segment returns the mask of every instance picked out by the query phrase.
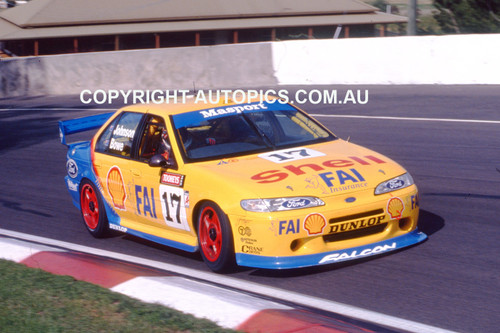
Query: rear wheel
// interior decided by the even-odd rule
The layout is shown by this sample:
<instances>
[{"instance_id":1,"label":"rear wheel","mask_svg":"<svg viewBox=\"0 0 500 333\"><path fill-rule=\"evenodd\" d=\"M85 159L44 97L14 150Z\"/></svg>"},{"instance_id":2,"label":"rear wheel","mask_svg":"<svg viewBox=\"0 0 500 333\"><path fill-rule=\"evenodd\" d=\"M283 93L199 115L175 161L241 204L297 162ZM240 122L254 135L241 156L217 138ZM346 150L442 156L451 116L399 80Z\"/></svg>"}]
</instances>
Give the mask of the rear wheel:
<instances>
[{"instance_id":1,"label":"rear wheel","mask_svg":"<svg viewBox=\"0 0 500 333\"><path fill-rule=\"evenodd\" d=\"M103 202L100 193L96 190L96 186L91 182L87 180L82 180L80 187L80 204L83 221L87 229L94 237L99 238L105 237L109 231L109 226Z\"/></svg>"},{"instance_id":2,"label":"rear wheel","mask_svg":"<svg viewBox=\"0 0 500 333\"><path fill-rule=\"evenodd\" d=\"M207 202L202 205L198 217L198 236L201 254L205 262L210 269L215 272L221 272L229 270L235 266L234 246L231 228L227 217L216 204Z\"/></svg>"}]
</instances>

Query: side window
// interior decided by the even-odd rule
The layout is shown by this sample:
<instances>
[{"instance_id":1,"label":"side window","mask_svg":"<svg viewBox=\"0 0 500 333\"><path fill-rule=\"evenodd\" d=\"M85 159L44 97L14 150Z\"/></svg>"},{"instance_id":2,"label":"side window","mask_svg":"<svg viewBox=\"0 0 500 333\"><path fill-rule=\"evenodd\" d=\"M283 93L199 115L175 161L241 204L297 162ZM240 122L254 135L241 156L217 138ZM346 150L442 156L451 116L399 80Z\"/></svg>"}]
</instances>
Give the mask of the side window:
<instances>
[{"instance_id":1,"label":"side window","mask_svg":"<svg viewBox=\"0 0 500 333\"><path fill-rule=\"evenodd\" d=\"M104 130L96 143L95 147L95 151L103 153L107 152L108 146L109 148L110 139L116 124L120 117L118 117L113 120L113 122L109 124L107 128Z\"/></svg>"},{"instance_id":2,"label":"side window","mask_svg":"<svg viewBox=\"0 0 500 333\"><path fill-rule=\"evenodd\" d=\"M173 158L170 140L168 136L163 118L151 115L147 118L139 147L139 159L146 162L152 157L156 155L160 155L167 161L173 162Z\"/></svg>"},{"instance_id":3,"label":"side window","mask_svg":"<svg viewBox=\"0 0 500 333\"><path fill-rule=\"evenodd\" d=\"M96 151L127 157L130 157L134 136L142 116L143 115L139 113L125 112L111 123L101 135L96 144Z\"/></svg>"}]
</instances>

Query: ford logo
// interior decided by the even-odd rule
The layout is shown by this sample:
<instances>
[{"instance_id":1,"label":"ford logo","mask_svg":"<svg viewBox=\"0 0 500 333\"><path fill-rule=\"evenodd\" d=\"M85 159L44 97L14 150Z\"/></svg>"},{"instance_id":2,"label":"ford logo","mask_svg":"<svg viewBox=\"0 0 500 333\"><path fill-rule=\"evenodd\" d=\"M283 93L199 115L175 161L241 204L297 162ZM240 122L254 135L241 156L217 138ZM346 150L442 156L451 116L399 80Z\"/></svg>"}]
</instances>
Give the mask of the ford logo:
<instances>
[{"instance_id":1,"label":"ford logo","mask_svg":"<svg viewBox=\"0 0 500 333\"><path fill-rule=\"evenodd\" d=\"M345 202L350 203L354 202L355 200L356 202L356 198L354 197L349 197L345 199Z\"/></svg>"},{"instance_id":2,"label":"ford logo","mask_svg":"<svg viewBox=\"0 0 500 333\"><path fill-rule=\"evenodd\" d=\"M387 188L393 190L401 188L405 185L405 182L403 180L397 179L398 180L393 180L389 181L386 185Z\"/></svg>"},{"instance_id":3,"label":"ford logo","mask_svg":"<svg viewBox=\"0 0 500 333\"><path fill-rule=\"evenodd\" d=\"M78 174L78 168L76 163L73 159L69 159L66 164L66 166L68 174L71 178L75 178Z\"/></svg>"},{"instance_id":4,"label":"ford logo","mask_svg":"<svg viewBox=\"0 0 500 333\"><path fill-rule=\"evenodd\" d=\"M288 200L282 203L282 206L286 208L301 208L306 207L311 204L311 201L307 199L303 198L299 199L294 199Z\"/></svg>"}]
</instances>

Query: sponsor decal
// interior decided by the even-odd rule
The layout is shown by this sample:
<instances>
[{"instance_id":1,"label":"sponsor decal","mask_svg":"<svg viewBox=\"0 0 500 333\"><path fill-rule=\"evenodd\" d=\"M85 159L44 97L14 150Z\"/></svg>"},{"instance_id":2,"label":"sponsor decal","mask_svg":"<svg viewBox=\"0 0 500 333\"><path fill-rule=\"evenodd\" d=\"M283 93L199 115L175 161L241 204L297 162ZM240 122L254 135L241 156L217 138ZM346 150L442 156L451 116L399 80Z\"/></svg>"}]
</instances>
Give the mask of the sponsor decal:
<instances>
[{"instance_id":1,"label":"sponsor decal","mask_svg":"<svg viewBox=\"0 0 500 333\"><path fill-rule=\"evenodd\" d=\"M284 235L282 234L288 235L289 233L294 234L299 233L300 231L300 219L292 220L294 219L290 220L285 220L279 221L278 226L278 234L280 235Z\"/></svg>"},{"instance_id":2,"label":"sponsor decal","mask_svg":"<svg viewBox=\"0 0 500 333\"><path fill-rule=\"evenodd\" d=\"M352 168L348 170L338 170L332 173L331 171L312 176L305 179L307 183L306 188L320 189L323 194L327 194L341 192L349 190L353 190L359 188L363 188L367 186L367 181L356 169Z\"/></svg>"},{"instance_id":3,"label":"sponsor decal","mask_svg":"<svg viewBox=\"0 0 500 333\"><path fill-rule=\"evenodd\" d=\"M183 127L202 122L208 119L216 119L214 118L224 117L240 113L265 112L275 110L296 110L294 107L288 104L274 103L274 101L271 103L263 101L264 102L256 102L245 104L241 104L224 107L198 110L172 116L174 124L177 129Z\"/></svg>"},{"instance_id":4,"label":"sponsor decal","mask_svg":"<svg viewBox=\"0 0 500 333\"><path fill-rule=\"evenodd\" d=\"M334 262L351 259L354 259L362 257L380 253L385 252L396 249L397 244L394 242L390 245L376 246L372 248L367 248L360 251L358 250L354 250L350 252L341 252L329 254L322 258L319 262L319 264L330 262Z\"/></svg>"},{"instance_id":5,"label":"sponsor decal","mask_svg":"<svg viewBox=\"0 0 500 333\"><path fill-rule=\"evenodd\" d=\"M253 221L253 219L244 218L240 218L238 219L239 223L241 223L246 224L254 222Z\"/></svg>"},{"instance_id":6,"label":"sponsor decal","mask_svg":"<svg viewBox=\"0 0 500 333\"><path fill-rule=\"evenodd\" d=\"M127 228L122 226L110 223L109 226L110 229L115 230L122 232L127 232L128 230Z\"/></svg>"},{"instance_id":7,"label":"sponsor decal","mask_svg":"<svg viewBox=\"0 0 500 333\"><path fill-rule=\"evenodd\" d=\"M240 235L245 236L251 236L252 234L252 232L250 228L249 227L239 226L238 231Z\"/></svg>"},{"instance_id":8,"label":"sponsor decal","mask_svg":"<svg viewBox=\"0 0 500 333\"><path fill-rule=\"evenodd\" d=\"M261 184L265 184L279 182L291 176L301 176L311 172L319 172L324 171L328 168L344 169L352 166L361 165L383 164L387 162L369 154L368 156L359 157L355 156L350 156L346 159L337 159L325 161L320 164L313 163L293 164L286 165L281 168L261 172L252 176L251 179ZM347 175L336 175L341 179L347 180L352 177L357 180L359 180L357 174L351 174ZM323 177L328 181L329 175L327 171ZM349 169L353 171L357 169Z\"/></svg>"},{"instance_id":9,"label":"sponsor decal","mask_svg":"<svg viewBox=\"0 0 500 333\"><path fill-rule=\"evenodd\" d=\"M385 215L381 215L383 216L368 218L370 219L363 219L355 221L341 223L337 223L333 225L330 225L330 229L329 232L330 234L343 232L360 229L377 225L381 223L381 221L385 219Z\"/></svg>"},{"instance_id":10,"label":"sponsor decal","mask_svg":"<svg viewBox=\"0 0 500 333\"><path fill-rule=\"evenodd\" d=\"M261 247L247 245L243 245L242 247L242 251L243 253L256 254L260 254L263 250L263 248Z\"/></svg>"},{"instance_id":11,"label":"sponsor decal","mask_svg":"<svg viewBox=\"0 0 500 333\"><path fill-rule=\"evenodd\" d=\"M415 194L410 197L411 206L411 210L413 210L419 208L419 198L418 194Z\"/></svg>"},{"instance_id":12,"label":"sponsor decal","mask_svg":"<svg viewBox=\"0 0 500 333\"><path fill-rule=\"evenodd\" d=\"M402 217L402 214L405 208L403 201L400 198L396 197L392 197L388 202L387 207L387 211L391 218L392 219L398 219Z\"/></svg>"},{"instance_id":13,"label":"sponsor decal","mask_svg":"<svg viewBox=\"0 0 500 333\"><path fill-rule=\"evenodd\" d=\"M70 191L74 191L76 192L78 191L78 187L79 187L77 183L75 183L69 179L67 179L67 184L68 188Z\"/></svg>"},{"instance_id":14,"label":"sponsor decal","mask_svg":"<svg viewBox=\"0 0 500 333\"><path fill-rule=\"evenodd\" d=\"M223 165L237 162L240 160L236 159L229 159L225 160L222 160L217 163L217 165Z\"/></svg>"},{"instance_id":15,"label":"sponsor decal","mask_svg":"<svg viewBox=\"0 0 500 333\"><path fill-rule=\"evenodd\" d=\"M258 155L259 157L275 163L284 163L299 160L315 157L324 156L327 154L307 148L294 148L292 149L286 149L262 154Z\"/></svg>"},{"instance_id":16,"label":"sponsor decal","mask_svg":"<svg viewBox=\"0 0 500 333\"><path fill-rule=\"evenodd\" d=\"M205 118L210 118L217 117L223 115L236 113L237 114L241 113L244 111L251 111L268 110L267 106L263 103L254 103L250 104L240 105L222 108L215 108L204 110L198 112Z\"/></svg>"},{"instance_id":17,"label":"sponsor decal","mask_svg":"<svg viewBox=\"0 0 500 333\"><path fill-rule=\"evenodd\" d=\"M307 216L304 220L304 229L308 231L308 235L313 235L320 234L324 231L323 230L326 225L326 220L324 216L318 213L312 213Z\"/></svg>"},{"instance_id":18,"label":"sponsor decal","mask_svg":"<svg viewBox=\"0 0 500 333\"><path fill-rule=\"evenodd\" d=\"M185 208L189 208L190 206L190 198L189 191L184 191L184 204Z\"/></svg>"},{"instance_id":19,"label":"sponsor decal","mask_svg":"<svg viewBox=\"0 0 500 333\"><path fill-rule=\"evenodd\" d=\"M125 202L127 198L127 195L122 174L121 170L118 166L114 166L109 169L107 176L107 180L106 182L108 193L112 199L113 206L120 210L125 210Z\"/></svg>"},{"instance_id":20,"label":"sponsor decal","mask_svg":"<svg viewBox=\"0 0 500 333\"><path fill-rule=\"evenodd\" d=\"M149 188L145 186L135 185L136 207L136 213L139 215L148 216L156 219L157 217L155 204L156 204L155 196L155 192L153 188Z\"/></svg>"},{"instance_id":21,"label":"sponsor decal","mask_svg":"<svg viewBox=\"0 0 500 333\"><path fill-rule=\"evenodd\" d=\"M162 184L180 187L183 187L184 182L185 178L185 175L183 175L167 172L162 172L160 181Z\"/></svg>"},{"instance_id":22,"label":"sponsor decal","mask_svg":"<svg viewBox=\"0 0 500 333\"><path fill-rule=\"evenodd\" d=\"M404 181L400 179L395 179L397 180L392 180L387 182L385 186L387 186L385 187L391 190L395 190L404 187L405 183Z\"/></svg>"},{"instance_id":23,"label":"sponsor decal","mask_svg":"<svg viewBox=\"0 0 500 333\"><path fill-rule=\"evenodd\" d=\"M287 200L281 205L285 208L302 208L307 207L310 203L311 205L311 201L305 198L299 198L297 199L293 199Z\"/></svg>"},{"instance_id":24,"label":"sponsor decal","mask_svg":"<svg viewBox=\"0 0 500 333\"><path fill-rule=\"evenodd\" d=\"M67 172L70 178L76 178L78 174L78 167L76 162L72 159L68 159L67 163L66 164Z\"/></svg>"},{"instance_id":25,"label":"sponsor decal","mask_svg":"<svg viewBox=\"0 0 500 333\"><path fill-rule=\"evenodd\" d=\"M256 242L257 244L257 240L252 238L246 237L241 237L240 239L241 243L248 245L254 245Z\"/></svg>"}]
</instances>

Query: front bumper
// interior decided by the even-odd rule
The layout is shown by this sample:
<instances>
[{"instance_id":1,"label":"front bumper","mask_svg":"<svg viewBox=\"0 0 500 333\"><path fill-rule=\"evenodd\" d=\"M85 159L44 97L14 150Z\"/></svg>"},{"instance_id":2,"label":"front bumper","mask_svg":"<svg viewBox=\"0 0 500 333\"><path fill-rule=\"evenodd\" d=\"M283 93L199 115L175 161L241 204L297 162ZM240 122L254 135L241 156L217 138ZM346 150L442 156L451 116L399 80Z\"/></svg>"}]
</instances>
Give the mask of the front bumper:
<instances>
[{"instance_id":1,"label":"front bumper","mask_svg":"<svg viewBox=\"0 0 500 333\"><path fill-rule=\"evenodd\" d=\"M352 194L338 195L324 198L325 206L266 214L228 215L233 225L236 258L238 265L263 268L294 268L318 265L350 260L395 250L421 242L425 239L426 235L418 231L417 226L419 211L417 186L412 186L396 192L373 196L373 190L361 191Z\"/></svg>"},{"instance_id":2,"label":"front bumper","mask_svg":"<svg viewBox=\"0 0 500 333\"><path fill-rule=\"evenodd\" d=\"M362 246L354 247L341 250L315 254L294 256L283 256L279 257L265 256L243 253L236 253L236 260L238 265L258 268L271 269L287 269L329 264L344 261L358 259L393 251L413 245L423 241L428 237L417 229L413 231L406 234L382 241Z\"/></svg>"}]
</instances>

